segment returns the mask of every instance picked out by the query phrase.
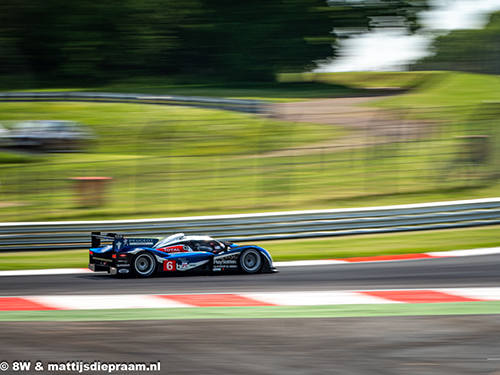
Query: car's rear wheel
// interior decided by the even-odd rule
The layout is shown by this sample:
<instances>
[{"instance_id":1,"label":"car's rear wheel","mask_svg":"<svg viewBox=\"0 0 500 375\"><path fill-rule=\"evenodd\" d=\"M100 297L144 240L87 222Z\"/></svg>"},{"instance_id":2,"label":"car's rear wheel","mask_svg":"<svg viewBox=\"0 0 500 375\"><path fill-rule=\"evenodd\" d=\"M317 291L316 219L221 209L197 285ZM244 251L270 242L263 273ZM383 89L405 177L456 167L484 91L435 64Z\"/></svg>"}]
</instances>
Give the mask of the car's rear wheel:
<instances>
[{"instance_id":1,"label":"car's rear wheel","mask_svg":"<svg viewBox=\"0 0 500 375\"><path fill-rule=\"evenodd\" d=\"M248 249L241 254L239 258L239 265L241 270L246 273L252 274L257 273L261 270L262 266L262 257L259 251L255 249Z\"/></svg>"},{"instance_id":2,"label":"car's rear wheel","mask_svg":"<svg viewBox=\"0 0 500 375\"><path fill-rule=\"evenodd\" d=\"M135 274L142 277L146 277L150 276L155 272L156 266L156 262L153 256L150 253L144 252L139 254L134 258L133 265L133 270Z\"/></svg>"}]
</instances>

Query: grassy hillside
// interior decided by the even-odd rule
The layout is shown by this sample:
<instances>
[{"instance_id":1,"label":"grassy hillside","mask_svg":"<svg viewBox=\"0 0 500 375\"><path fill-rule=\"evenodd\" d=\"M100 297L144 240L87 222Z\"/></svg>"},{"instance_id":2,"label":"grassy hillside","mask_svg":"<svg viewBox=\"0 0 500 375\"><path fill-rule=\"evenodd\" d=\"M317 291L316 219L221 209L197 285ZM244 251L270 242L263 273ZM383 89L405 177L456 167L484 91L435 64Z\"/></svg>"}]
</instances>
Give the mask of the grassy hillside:
<instances>
[{"instance_id":1,"label":"grassy hillside","mask_svg":"<svg viewBox=\"0 0 500 375\"><path fill-rule=\"evenodd\" d=\"M444 72L346 72L344 73L297 73L283 74L278 77L279 81L285 83L301 82L318 83L325 83L333 85L341 85L352 88L398 88L407 89L416 87L430 80L439 78Z\"/></svg>"},{"instance_id":2,"label":"grassy hillside","mask_svg":"<svg viewBox=\"0 0 500 375\"><path fill-rule=\"evenodd\" d=\"M395 142L383 137L378 141L362 132L330 125L278 121L274 118L205 109L131 104L74 103L0 103L0 122L8 126L17 121L29 119L66 119L85 122L99 137L87 153L37 155L22 153L0 153L0 221L15 221L182 216L190 215L371 206L498 196L500 186L494 177L497 164L473 165L460 159L461 145L455 131L468 126L460 117L479 101L498 98L499 77L441 72L411 73L360 73L321 75L322 80L340 82L348 86L414 86L411 92L374 103L387 108L414 106L459 105L451 109L438 107L428 112L410 112L410 116L437 119L439 134L430 133L420 140L406 139ZM107 188L103 205L82 206L72 177L104 176L114 178ZM297 100L299 84L283 83L279 90L257 88L250 94L290 101ZM199 91L192 87L192 95L244 96L246 88L225 87L217 89L205 86ZM156 93L166 93L176 85L156 86ZM354 139L357 144L347 147L341 145ZM144 93L153 90L153 86L144 85ZM138 91L138 86L130 86L129 91ZM111 86L101 91L114 91Z\"/></svg>"},{"instance_id":3,"label":"grassy hillside","mask_svg":"<svg viewBox=\"0 0 500 375\"><path fill-rule=\"evenodd\" d=\"M316 73L286 74L279 77L280 81L290 83L294 82L327 83L360 89L365 88L371 89L376 88L394 88L411 89L406 93L376 102L376 106L392 108L437 107L459 106L480 104L486 101L500 101L500 76L457 72L437 71L426 71L422 72L362 72L340 73ZM364 92L369 94L370 90Z\"/></svg>"},{"instance_id":4,"label":"grassy hillside","mask_svg":"<svg viewBox=\"0 0 500 375\"><path fill-rule=\"evenodd\" d=\"M334 138L343 132L338 129L324 125L280 122L257 116L221 110L211 110L189 107L132 104L91 103L79 102L36 102L32 103L0 103L0 123L7 127L18 121L34 119L38 120L53 119L78 121L88 125L98 137L90 151L94 154L143 155L157 156L222 154L226 153L241 154L249 154L269 151L282 147L281 141L286 137L287 144L291 147L306 143L316 142L325 138ZM300 137L287 137L291 126ZM65 159L68 155L57 155L58 159ZM69 157L68 162L76 162L75 157Z\"/></svg>"},{"instance_id":5,"label":"grassy hillside","mask_svg":"<svg viewBox=\"0 0 500 375\"><path fill-rule=\"evenodd\" d=\"M404 95L377 102L377 106L392 107L441 107L450 106L457 107L469 105L480 104L486 101L495 101L500 103L500 76L452 72L444 72L431 76L429 80L421 84L413 91Z\"/></svg>"}]
</instances>

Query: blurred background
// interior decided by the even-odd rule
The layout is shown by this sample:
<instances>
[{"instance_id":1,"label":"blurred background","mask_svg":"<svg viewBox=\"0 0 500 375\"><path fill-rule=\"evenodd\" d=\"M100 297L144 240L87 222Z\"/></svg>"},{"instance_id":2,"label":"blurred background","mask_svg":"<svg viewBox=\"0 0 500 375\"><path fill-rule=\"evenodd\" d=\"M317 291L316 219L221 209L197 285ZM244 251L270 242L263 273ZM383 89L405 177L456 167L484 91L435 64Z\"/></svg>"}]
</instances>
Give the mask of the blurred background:
<instances>
[{"instance_id":1,"label":"blurred background","mask_svg":"<svg viewBox=\"0 0 500 375\"><path fill-rule=\"evenodd\" d=\"M423 108L366 108L362 111L355 105L371 103L374 98L354 97L346 101L341 99L263 104L265 112L257 115L213 109L153 106L137 104L49 103L3 103L26 118L47 118L47 121L29 122L3 121L13 140L2 152L1 184L3 219L10 221L55 220L91 217L158 217L186 215L250 212L392 204L466 197L493 196L498 188L500 156L497 148L500 105L492 104ZM76 120L88 124L77 131L53 134L42 126L55 123L51 118Z\"/></svg>"},{"instance_id":2,"label":"blurred background","mask_svg":"<svg viewBox=\"0 0 500 375\"><path fill-rule=\"evenodd\" d=\"M498 190L498 133L500 50L499 41L500 1L429 1L270 0L239 4L228 0L148 1L123 0L106 2L88 0L76 2L50 1L0 2L0 88L4 93L0 98L0 221L18 221L170 216L364 206L494 196ZM207 97L252 100L252 109L212 105ZM142 95L142 100L99 97L105 93Z\"/></svg>"}]
</instances>

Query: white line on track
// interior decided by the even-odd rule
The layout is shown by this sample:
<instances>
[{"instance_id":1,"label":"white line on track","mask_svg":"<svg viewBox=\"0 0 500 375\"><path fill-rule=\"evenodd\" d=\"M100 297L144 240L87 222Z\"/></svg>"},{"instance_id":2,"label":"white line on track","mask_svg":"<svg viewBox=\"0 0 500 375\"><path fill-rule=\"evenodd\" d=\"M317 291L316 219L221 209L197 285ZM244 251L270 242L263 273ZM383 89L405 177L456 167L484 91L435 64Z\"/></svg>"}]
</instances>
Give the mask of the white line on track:
<instances>
[{"instance_id":1,"label":"white line on track","mask_svg":"<svg viewBox=\"0 0 500 375\"><path fill-rule=\"evenodd\" d=\"M274 262L275 267L286 267L307 266L313 266L328 265L345 264L350 262L339 260L304 260L300 261L290 261L278 262Z\"/></svg>"},{"instance_id":2,"label":"white line on track","mask_svg":"<svg viewBox=\"0 0 500 375\"><path fill-rule=\"evenodd\" d=\"M105 309L155 308L168 308L189 307L193 306L172 300L151 295L78 295L76 296L42 296L22 297L25 299L35 303L53 308L67 310Z\"/></svg>"},{"instance_id":3,"label":"white line on track","mask_svg":"<svg viewBox=\"0 0 500 375\"><path fill-rule=\"evenodd\" d=\"M62 269L50 269L28 270L20 270L0 271L0 276L29 276L50 275L76 274L91 273L93 272L89 269L81 268L64 268Z\"/></svg>"},{"instance_id":4,"label":"white line on track","mask_svg":"<svg viewBox=\"0 0 500 375\"><path fill-rule=\"evenodd\" d=\"M468 256L483 255L500 254L500 247L495 247L493 248L484 248L464 250L459 250L440 252L429 252L425 254L435 257L450 256Z\"/></svg>"}]
</instances>

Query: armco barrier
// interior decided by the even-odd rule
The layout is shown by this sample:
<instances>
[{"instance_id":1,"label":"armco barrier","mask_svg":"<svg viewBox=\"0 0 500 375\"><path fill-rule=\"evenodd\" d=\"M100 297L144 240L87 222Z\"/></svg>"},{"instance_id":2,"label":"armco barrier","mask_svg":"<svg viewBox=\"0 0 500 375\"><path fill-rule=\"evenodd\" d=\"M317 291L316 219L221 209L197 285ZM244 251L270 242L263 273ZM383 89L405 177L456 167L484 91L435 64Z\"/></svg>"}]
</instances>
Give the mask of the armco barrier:
<instances>
[{"instance_id":1,"label":"armco barrier","mask_svg":"<svg viewBox=\"0 0 500 375\"><path fill-rule=\"evenodd\" d=\"M162 237L179 232L190 234L207 234L220 239L236 241L306 238L345 235L453 228L500 224L500 198L484 199L363 208L281 212L248 214L133 220L61 222L32 222L0 223L0 251L58 250L84 248L89 246L91 231L114 232L129 236L139 236Z\"/></svg>"},{"instance_id":2,"label":"armco barrier","mask_svg":"<svg viewBox=\"0 0 500 375\"><path fill-rule=\"evenodd\" d=\"M266 110L266 103L262 101L252 100L227 99L215 98L165 95L141 94L101 93L91 92L4 92L0 94L0 101L6 102L39 101L76 101L99 102L124 103L146 104L169 105L189 106L214 109L219 109L250 113L264 113Z\"/></svg>"}]
</instances>

